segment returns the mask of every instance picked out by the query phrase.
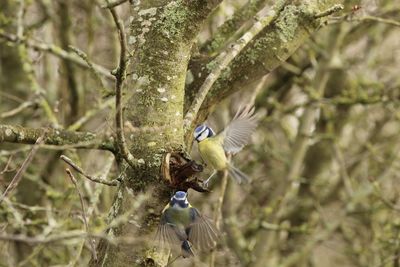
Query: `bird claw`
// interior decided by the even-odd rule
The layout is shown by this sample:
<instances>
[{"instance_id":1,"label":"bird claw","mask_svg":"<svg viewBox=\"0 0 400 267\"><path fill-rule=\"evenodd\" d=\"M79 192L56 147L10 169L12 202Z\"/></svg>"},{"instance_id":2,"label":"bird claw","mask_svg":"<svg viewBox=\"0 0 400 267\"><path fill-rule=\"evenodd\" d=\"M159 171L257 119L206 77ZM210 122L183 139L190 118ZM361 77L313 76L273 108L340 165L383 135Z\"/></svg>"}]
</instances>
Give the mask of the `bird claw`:
<instances>
[{"instance_id":1,"label":"bird claw","mask_svg":"<svg viewBox=\"0 0 400 267\"><path fill-rule=\"evenodd\" d=\"M208 188L209 183L211 179L211 178L218 172L214 170L212 174L204 181L203 182L203 186L204 188Z\"/></svg>"}]
</instances>

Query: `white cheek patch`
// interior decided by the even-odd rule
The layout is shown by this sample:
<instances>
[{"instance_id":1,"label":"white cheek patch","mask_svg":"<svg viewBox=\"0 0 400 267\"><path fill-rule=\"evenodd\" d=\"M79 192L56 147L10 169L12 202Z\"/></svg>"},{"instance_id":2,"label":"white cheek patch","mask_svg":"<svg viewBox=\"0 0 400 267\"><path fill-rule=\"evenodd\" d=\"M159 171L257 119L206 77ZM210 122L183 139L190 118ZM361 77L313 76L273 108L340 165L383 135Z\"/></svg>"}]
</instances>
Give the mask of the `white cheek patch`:
<instances>
[{"instance_id":1,"label":"white cheek patch","mask_svg":"<svg viewBox=\"0 0 400 267\"><path fill-rule=\"evenodd\" d=\"M204 130L197 138L197 142L198 140L199 142L207 138L209 133L209 130L208 129Z\"/></svg>"}]
</instances>

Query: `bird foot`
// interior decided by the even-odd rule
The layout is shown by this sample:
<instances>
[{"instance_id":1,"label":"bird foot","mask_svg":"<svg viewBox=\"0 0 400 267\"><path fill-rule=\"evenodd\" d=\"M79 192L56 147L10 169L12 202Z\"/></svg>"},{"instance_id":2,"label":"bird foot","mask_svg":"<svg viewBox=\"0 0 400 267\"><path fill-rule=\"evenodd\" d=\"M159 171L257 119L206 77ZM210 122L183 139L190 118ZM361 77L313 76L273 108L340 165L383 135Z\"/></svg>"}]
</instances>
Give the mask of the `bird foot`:
<instances>
[{"instance_id":1,"label":"bird foot","mask_svg":"<svg viewBox=\"0 0 400 267\"><path fill-rule=\"evenodd\" d=\"M209 182L213 176L218 172L214 170L212 174L204 181L203 182L203 187L208 188Z\"/></svg>"},{"instance_id":2,"label":"bird foot","mask_svg":"<svg viewBox=\"0 0 400 267\"><path fill-rule=\"evenodd\" d=\"M205 180L207 181L203 181L203 184L202 184L204 188L208 188L209 184L209 179Z\"/></svg>"}]
</instances>

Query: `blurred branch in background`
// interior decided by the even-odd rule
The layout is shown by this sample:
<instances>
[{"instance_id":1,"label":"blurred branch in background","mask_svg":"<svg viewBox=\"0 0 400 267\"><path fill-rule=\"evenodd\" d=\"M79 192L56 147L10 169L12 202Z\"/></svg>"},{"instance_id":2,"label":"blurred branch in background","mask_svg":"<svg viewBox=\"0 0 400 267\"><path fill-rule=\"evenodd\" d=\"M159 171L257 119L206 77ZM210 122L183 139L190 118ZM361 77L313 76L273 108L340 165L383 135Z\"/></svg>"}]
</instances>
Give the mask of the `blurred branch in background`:
<instances>
[{"instance_id":1,"label":"blurred branch in background","mask_svg":"<svg viewBox=\"0 0 400 267\"><path fill-rule=\"evenodd\" d=\"M58 146L59 149L74 148L99 149L104 150L115 151L113 137L108 135L97 135L93 133L85 132L78 132L54 129L50 128L33 128L8 125L0 125L0 142L5 142L25 144L35 144L36 140L46 132L46 136L43 141L44 144L49 145Z\"/></svg>"},{"instance_id":2,"label":"blurred branch in background","mask_svg":"<svg viewBox=\"0 0 400 267\"><path fill-rule=\"evenodd\" d=\"M7 33L0 29L0 38L1 38L9 42L18 43L23 43L28 47L37 50L47 52L63 59L70 61L78 66L86 69L91 67L84 60L78 57L72 53L68 52L61 48L53 44L49 44L42 42L34 40L27 39L24 37L19 37L13 34ZM94 63L92 63L93 68L99 73L105 77L112 80L115 79L110 70L108 70L101 66Z\"/></svg>"}]
</instances>

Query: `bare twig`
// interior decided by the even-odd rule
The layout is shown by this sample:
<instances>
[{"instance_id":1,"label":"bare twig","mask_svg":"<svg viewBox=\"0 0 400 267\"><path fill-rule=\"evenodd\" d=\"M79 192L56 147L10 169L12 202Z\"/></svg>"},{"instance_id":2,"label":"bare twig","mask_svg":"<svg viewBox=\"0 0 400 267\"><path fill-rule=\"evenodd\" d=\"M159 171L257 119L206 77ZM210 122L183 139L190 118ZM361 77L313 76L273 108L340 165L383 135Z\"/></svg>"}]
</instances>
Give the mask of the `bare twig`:
<instances>
[{"instance_id":1,"label":"bare twig","mask_svg":"<svg viewBox=\"0 0 400 267\"><path fill-rule=\"evenodd\" d=\"M44 98L45 91L40 85L36 78L31 58L28 54L27 47L25 43L21 42L17 42L17 50L19 55L21 59L23 59L22 69L29 83L29 87L35 94L39 96L40 100L38 102L41 107L54 127L58 128L59 126L58 120L45 96ZM17 14L17 31L14 39L20 40L24 38L24 25L23 20L26 8L24 0L18 0L19 8ZM0 38L3 32L0 28Z\"/></svg>"},{"instance_id":2,"label":"bare twig","mask_svg":"<svg viewBox=\"0 0 400 267\"><path fill-rule=\"evenodd\" d=\"M118 31L119 40L120 44L120 55L119 62L116 72L115 70L116 83L115 81L116 99L116 114L115 118L116 122L116 130L117 140L116 142L120 152L129 165L134 168L139 164L138 160L130 153L125 140L124 131L123 115L122 106L122 86L126 76L127 58L127 46L126 37L123 24L114 8L109 8L111 13L115 24ZM107 0L107 4L109 1Z\"/></svg>"},{"instance_id":3,"label":"bare twig","mask_svg":"<svg viewBox=\"0 0 400 267\"><path fill-rule=\"evenodd\" d=\"M328 16L339 11L344 9L343 5L339 4L336 4L326 10L321 12L314 15L315 20L316 19Z\"/></svg>"},{"instance_id":4,"label":"bare twig","mask_svg":"<svg viewBox=\"0 0 400 267\"><path fill-rule=\"evenodd\" d=\"M19 0L19 8L17 14L17 34L18 38L22 38L24 34L24 28L23 19L25 12L25 1L23 0Z\"/></svg>"},{"instance_id":5,"label":"bare twig","mask_svg":"<svg viewBox=\"0 0 400 267\"><path fill-rule=\"evenodd\" d=\"M28 166L32 160L40 145L43 142L45 133L37 139L35 144L32 148L27 157L22 164L20 168L17 172L4 192L0 198L0 204L6 196L10 194L12 190L16 188L18 185L22 177Z\"/></svg>"},{"instance_id":6,"label":"bare twig","mask_svg":"<svg viewBox=\"0 0 400 267\"><path fill-rule=\"evenodd\" d=\"M37 50L41 51L48 52L63 59L68 60L81 67L85 68L89 68L86 62L74 54L67 51L53 44L48 44L43 42L31 40L24 37L18 39L18 36L4 32L3 30L0 30L0 38L4 39L10 42L17 43L22 43L31 48ZM102 66L92 63L94 69L104 76L109 79L115 79L115 77L111 74L109 70Z\"/></svg>"},{"instance_id":7,"label":"bare twig","mask_svg":"<svg viewBox=\"0 0 400 267\"><path fill-rule=\"evenodd\" d=\"M108 181L103 178L98 178L87 174L83 171L81 167L80 167L76 164L69 158L64 155L62 155L59 157L76 171L88 179L94 182L99 183L110 186L115 186L119 185L119 181L117 180Z\"/></svg>"},{"instance_id":8,"label":"bare twig","mask_svg":"<svg viewBox=\"0 0 400 267\"><path fill-rule=\"evenodd\" d=\"M11 235L9 234L4 234L0 235L0 241L14 241L21 242L29 244L47 244L57 242L61 242L66 240L83 238L87 238L89 237L94 238L98 238L106 240L111 244L116 244L120 243L129 244L136 244L143 243L145 240L142 238L128 236L111 238L105 234L99 233L101 234L93 233L89 235L84 231L78 230L73 230L69 231L63 232L47 236L42 235L34 236L29 236L22 234Z\"/></svg>"},{"instance_id":9,"label":"bare twig","mask_svg":"<svg viewBox=\"0 0 400 267\"><path fill-rule=\"evenodd\" d=\"M100 197L101 192L106 188L100 184L96 184L95 188L94 186L94 191L90 198L87 210L87 221L90 222L92 216L94 211L96 210ZM105 161L102 168L98 170L96 176L99 176L105 179L109 174L110 170L111 172L112 165L114 161L114 157L113 155L109 155ZM70 262L71 266L76 266L78 261L81 257L82 250L85 244L84 240L78 245L76 252L75 258Z\"/></svg>"},{"instance_id":10,"label":"bare twig","mask_svg":"<svg viewBox=\"0 0 400 267\"><path fill-rule=\"evenodd\" d=\"M0 174L4 174L4 173L12 171L9 169L9 166L12 160L13 155L11 155L8 159L6 164L2 171L1 170Z\"/></svg>"},{"instance_id":11,"label":"bare twig","mask_svg":"<svg viewBox=\"0 0 400 267\"><path fill-rule=\"evenodd\" d=\"M228 182L228 172L226 169L223 174L222 181L221 191L218 199L217 206L214 213L214 220L218 230L222 229L221 228L222 212L222 206L224 201L225 195L226 190ZM215 251L214 249L211 253L210 260L210 267L214 267L215 265ZM231 156L230 154L227 159L230 160Z\"/></svg>"},{"instance_id":12,"label":"bare twig","mask_svg":"<svg viewBox=\"0 0 400 267\"><path fill-rule=\"evenodd\" d=\"M355 18L351 20L358 21L373 21L382 23L394 26L400 27L400 21L398 21L391 19L382 18L374 16L366 16L359 18Z\"/></svg>"},{"instance_id":13,"label":"bare twig","mask_svg":"<svg viewBox=\"0 0 400 267\"><path fill-rule=\"evenodd\" d=\"M90 61L86 53L85 53L81 50L78 48L71 45L69 45L69 48L74 52L87 63L89 69L97 80L103 91L106 92L107 90L102 79L101 78L99 71L96 69L94 63Z\"/></svg>"},{"instance_id":14,"label":"bare twig","mask_svg":"<svg viewBox=\"0 0 400 267\"><path fill-rule=\"evenodd\" d=\"M15 241L22 242L30 244L43 244L50 243L67 240L70 239L80 238L84 238L88 237L88 234L83 231L79 230L77 231L70 231L62 233L59 233L51 236L45 237L47 236L32 236L34 237L23 235L24 234L13 235L3 234L5 235L0 235L0 240L11 241ZM92 234L89 236L94 237L107 238L107 237L103 235L98 235Z\"/></svg>"},{"instance_id":15,"label":"bare twig","mask_svg":"<svg viewBox=\"0 0 400 267\"><path fill-rule=\"evenodd\" d=\"M310 232L306 227L300 226L293 227L282 225L275 224L269 223L265 221L262 221L260 224L260 228L271 231L286 231L292 233L308 233Z\"/></svg>"},{"instance_id":16,"label":"bare twig","mask_svg":"<svg viewBox=\"0 0 400 267\"><path fill-rule=\"evenodd\" d=\"M71 131L73 131L77 130L82 127L85 123L97 114L102 110L108 108L108 107L112 107L114 103L114 99L112 98L109 99L99 104L99 106L92 109L88 110L75 122L70 125L67 129Z\"/></svg>"},{"instance_id":17,"label":"bare twig","mask_svg":"<svg viewBox=\"0 0 400 267\"><path fill-rule=\"evenodd\" d=\"M340 171L343 181L346 192L348 195L348 196L352 197L354 194L354 190L352 186L351 179L348 173L343 154L338 144L336 143L333 144L333 148L335 155L335 156L340 167Z\"/></svg>"},{"instance_id":18,"label":"bare twig","mask_svg":"<svg viewBox=\"0 0 400 267\"><path fill-rule=\"evenodd\" d=\"M87 219L87 216L84 204L83 197L81 193L77 184L77 182L71 171L67 168L66 171L68 175L76 190L79 197L82 211L82 216L88 236L90 236L90 231ZM96 258L97 260L97 255L95 245L95 240L89 237L89 241L91 248L92 254L95 260Z\"/></svg>"},{"instance_id":19,"label":"bare twig","mask_svg":"<svg viewBox=\"0 0 400 267\"><path fill-rule=\"evenodd\" d=\"M385 18L369 15L362 16L358 17L352 16L350 14L346 14L346 15L335 17L330 18L330 20L329 24L334 24L344 22L362 22L369 21L381 23L398 27L400 27L400 21L395 20L393 19Z\"/></svg>"},{"instance_id":20,"label":"bare twig","mask_svg":"<svg viewBox=\"0 0 400 267\"><path fill-rule=\"evenodd\" d=\"M113 8L124 3L128 1L129 0L117 0L113 2L109 2L107 1L108 3L104 5L101 6L101 8Z\"/></svg>"},{"instance_id":21,"label":"bare twig","mask_svg":"<svg viewBox=\"0 0 400 267\"><path fill-rule=\"evenodd\" d=\"M184 121L184 128L185 132L191 129L194 121L200 108L210 89L220 76L222 72L230 63L243 49L253 38L273 21L279 14L285 5L287 1L280 1L267 15L263 17L258 19L248 31L232 45L231 45L224 51L213 61L215 65L213 69L209 74L200 88L188 111L185 116Z\"/></svg>"},{"instance_id":22,"label":"bare twig","mask_svg":"<svg viewBox=\"0 0 400 267\"><path fill-rule=\"evenodd\" d=\"M14 116L26 109L30 107L35 106L37 103L34 101L28 101L21 103L19 106L13 109L6 112L2 112L4 113L0 114L0 118L2 118L2 119Z\"/></svg>"}]
</instances>

